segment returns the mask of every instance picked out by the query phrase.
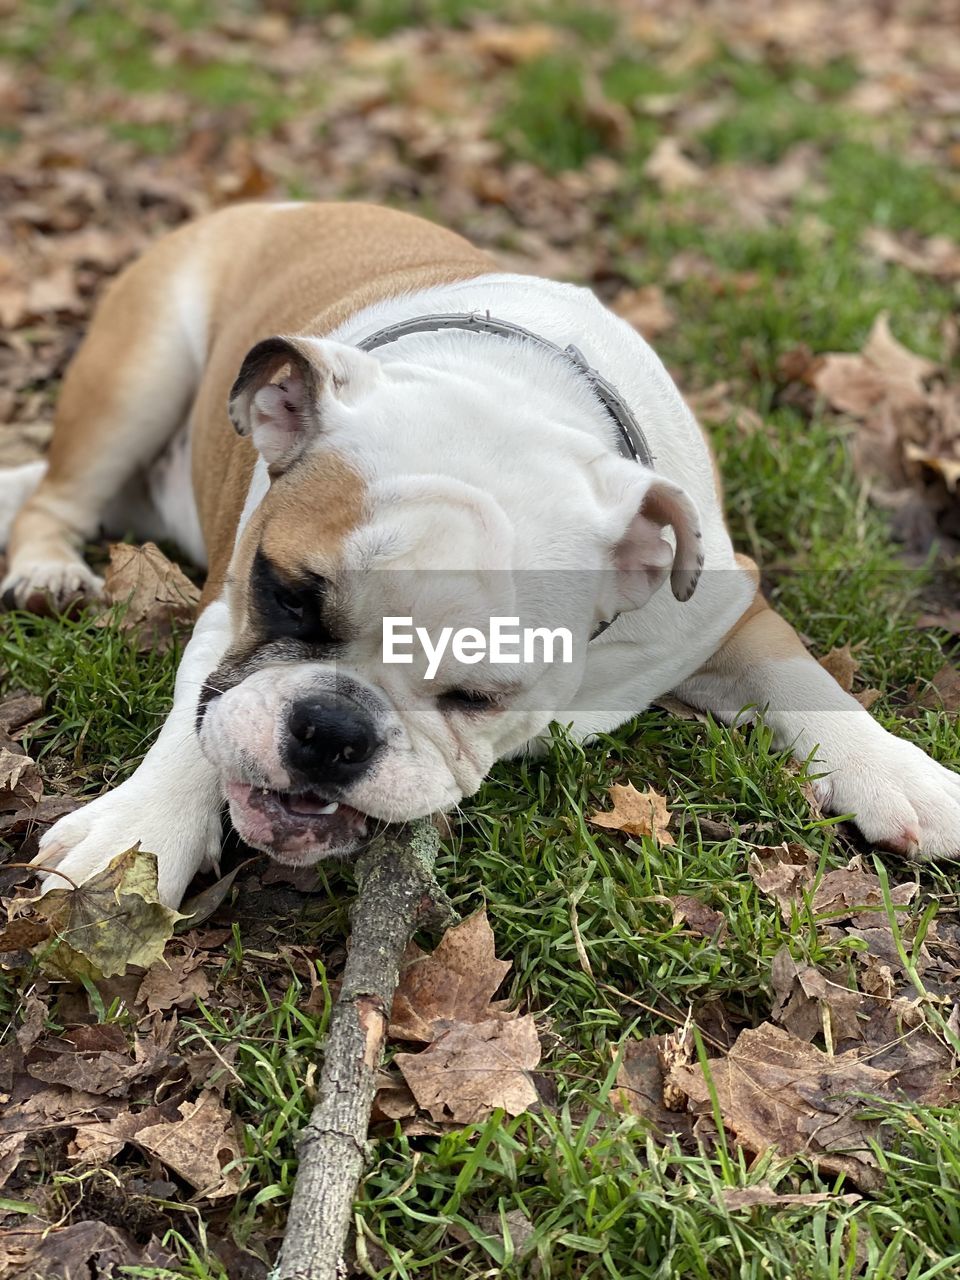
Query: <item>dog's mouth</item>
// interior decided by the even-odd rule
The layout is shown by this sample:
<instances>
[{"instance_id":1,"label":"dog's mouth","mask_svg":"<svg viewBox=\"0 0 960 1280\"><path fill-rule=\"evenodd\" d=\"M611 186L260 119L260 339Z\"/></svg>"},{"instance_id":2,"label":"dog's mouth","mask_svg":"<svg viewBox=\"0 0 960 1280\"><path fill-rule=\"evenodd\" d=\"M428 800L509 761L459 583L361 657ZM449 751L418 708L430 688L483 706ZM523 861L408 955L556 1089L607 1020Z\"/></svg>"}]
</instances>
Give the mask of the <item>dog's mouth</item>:
<instances>
[{"instance_id":1,"label":"dog's mouth","mask_svg":"<svg viewBox=\"0 0 960 1280\"><path fill-rule=\"evenodd\" d=\"M290 865L305 866L329 856L340 856L357 850L370 836L370 819L357 809L312 790L277 791L232 781L226 787L231 819L238 833L246 843L269 854L277 860Z\"/></svg>"}]
</instances>

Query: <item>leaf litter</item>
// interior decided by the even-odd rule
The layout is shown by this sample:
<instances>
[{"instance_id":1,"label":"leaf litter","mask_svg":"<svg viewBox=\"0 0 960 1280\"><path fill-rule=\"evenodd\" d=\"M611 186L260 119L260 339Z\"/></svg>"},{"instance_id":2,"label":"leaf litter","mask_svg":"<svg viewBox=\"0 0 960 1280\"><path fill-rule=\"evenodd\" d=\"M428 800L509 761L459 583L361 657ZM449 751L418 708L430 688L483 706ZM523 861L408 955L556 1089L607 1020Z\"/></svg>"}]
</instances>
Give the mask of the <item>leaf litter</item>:
<instances>
[{"instance_id":1,"label":"leaf litter","mask_svg":"<svg viewBox=\"0 0 960 1280\"><path fill-rule=\"evenodd\" d=\"M780 357L784 376L812 387L829 408L852 423L851 454L854 466L876 503L891 512L895 530L913 552L925 551L936 531L949 540L960 538L957 491L960 480L960 382L935 361L911 351L893 335L887 314L878 313L861 352L830 352L815 356L801 348Z\"/></svg>"},{"instance_id":2,"label":"leaf litter","mask_svg":"<svg viewBox=\"0 0 960 1280\"><path fill-rule=\"evenodd\" d=\"M40 64L0 72L0 112L16 113L17 132L0 185L5 211L0 247L0 459L7 464L35 458L49 437L54 391L81 329L111 276L160 230L235 199L285 194L291 181L315 199L361 191L366 199L424 200L439 218L500 253L509 265L591 284L647 337L670 333L681 314L674 292L692 279L717 296L754 293L764 284L756 271L730 269L691 249L676 255L660 286L640 284L622 265L622 246L598 213L623 185L627 131L657 122L647 162L650 182L677 193L672 217L769 228L817 191L818 156L801 150L764 165L713 163L695 135L730 115L726 88L642 95L624 112L591 77L584 114L607 148L575 170L553 173L513 155L491 126L516 70L571 49L571 34L547 23L468 21L455 28L406 29L372 41L341 15L321 27L283 11L223 15L212 29L186 33L164 15L150 18L156 65L254 64L271 78L272 93L301 109L273 127L251 131L246 106L197 109L186 92L118 96L106 77L87 76L81 92L46 75ZM926 1004L911 987L869 871L817 878L818 858L797 844L754 851L757 888L777 901L785 920L811 900L824 938L860 947L847 969L813 966L781 951L773 965L771 1019L731 1055L729 1131L742 1144L787 1146L810 1133L807 1153L847 1161L866 1186L875 1175L861 1145L870 1125L839 1088L873 1069L894 1092L951 1087L943 1057L920 1070L918 1046L935 1053ZM201 995L205 967L182 937L146 970L105 979L136 1011L138 1029L67 1020L60 1038L41 1019L42 1008L71 1010L65 983L40 976L24 994L17 1033L0 1052L0 1088L10 1095L0 1136L0 1176L22 1195L18 1165L31 1173L51 1156L53 1135L71 1136L69 1152L113 1160L147 1152L202 1200L208 1190L228 1201L233 1128L202 1085L215 1057L177 1049L177 1014ZM949 172L960 160L951 120L957 100L947 20L932 8L907 20L858 5L824 18L820 5L725 7L721 16L680 4L624 16L624 31L638 31L676 75L706 64L723 42L766 66L780 58L787 29L793 55L816 67L847 57L860 74L844 101L866 117L900 111L909 154ZM862 351L802 355L787 379L850 423L854 463L911 547L925 549L935 534L957 537L957 390L946 366L909 352L880 320ZM451 943L433 972L421 969L397 1018L416 1061L453 1033L422 1079L423 1113L394 1066L379 1100L408 1125L443 1127L451 1115L484 1114L495 1099L534 1106L527 1084L539 1058L523 1016L506 1013L494 999L506 965L486 946L477 985L469 982L481 928L469 946ZM36 1228L5 1230L3 1266L19 1275L108 1274L118 1266L158 1267L171 1262L158 1243L102 1223L79 1221L39 1236ZM149 643L166 644L171 626L155 609L189 620L196 593L150 555L127 548L116 591ZM669 1131L709 1137L710 1121L696 1064L669 1060L664 1037L642 1051L645 1092ZM0 716L4 770L0 775L0 836L21 838L76 801L37 791L43 772ZM874 228L863 238L865 259L947 283L957 280L957 248L948 238ZM915 954L928 990L947 1002L960 974L960 946L950 925L936 919ZM50 944L51 922L10 899L0 960L17 968ZM649 791L649 804L624 815L616 805L594 825L670 843L666 801ZM733 382L698 391L703 413L753 433L763 425ZM777 1101L784 1134L766 1121L763 1047L786 1045L797 1055ZM670 902L677 926L699 947L723 941L711 907L679 894ZM763 1187L723 1191L729 1209L814 1203L810 1197ZM484 1054L494 1089L446 1093L469 1053ZM920 705L956 707L955 667L950 663L916 694ZM147 155L122 129L168 129L174 142L169 154ZM893 887L902 930L915 920L915 886ZM500 1045L505 1027L523 1025L522 1067ZM83 967L97 963L67 942L63 962ZM306 75L326 83L323 104L303 92ZM114 939L106 965L127 969L122 940ZM465 86L483 81L484 102L467 101ZM692 205L713 189L726 207ZM325 164L314 163L321 129Z\"/></svg>"},{"instance_id":3,"label":"leaf litter","mask_svg":"<svg viewBox=\"0 0 960 1280\"><path fill-rule=\"evenodd\" d=\"M729 1048L702 1063L693 1059L688 1026L668 1035L625 1040L612 1096L616 1106L640 1119L661 1141L673 1136L688 1146L716 1141L715 1120L749 1154L803 1155L830 1175L842 1175L863 1192L875 1191L883 1177L875 1148L884 1141L883 1106L917 1103L954 1107L960 1100L956 1041L946 1028L957 1023L957 978L960 973L960 942L953 927L931 922L921 943L913 938L917 917L910 910L919 888L913 880L885 887L857 855L844 866L820 874L819 857L802 845L754 847L747 866L759 891L777 902L786 923L797 912L810 911L821 943L839 957L836 967L797 960L786 942L772 959L770 978L772 998L768 1022L739 1031ZM780 1202L770 1188L731 1201L730 1208ZM899 920L899 942L887 913L887 901Z\"/></svg>"},{"instance_id":4,"label":"leaf litter","mask_svg":"<svg viewBox=\"0 0 960 1280\"><path fill-rule=\"evenodd\" d=\"M493 934L484 910L448 930L433 953L426 955L412 943L405 957L391 1014L389 1036L393 1040L422 1042L428 1047L417 1053L397 1052L393 1060L417 1106L428 1114L433 1123L471 1123L485 1118L499 1107L509 1115L518 1115L539 1102L531 1074L540 1062L541 1048L534 1019L492 1000L513 964L496 959ZM396 1113L399 1098L392 1083L387 1103Z\"/></svg>"},{"instance_id":5,"label":"leaf litter","mask_svg":"<svg viewBox=\"0 0 960 1280\"><path fill-rule=\"evenodd\" d=\"M593 825L639 837L648 837L664 845L673 845L675 841L668 828L672 816L668 808L666 798L652 789L640 793L632 783L610 786L609 793L613 806L610 811L596 811L588 816L588 821Z\"/></svg>"}]
</instances>

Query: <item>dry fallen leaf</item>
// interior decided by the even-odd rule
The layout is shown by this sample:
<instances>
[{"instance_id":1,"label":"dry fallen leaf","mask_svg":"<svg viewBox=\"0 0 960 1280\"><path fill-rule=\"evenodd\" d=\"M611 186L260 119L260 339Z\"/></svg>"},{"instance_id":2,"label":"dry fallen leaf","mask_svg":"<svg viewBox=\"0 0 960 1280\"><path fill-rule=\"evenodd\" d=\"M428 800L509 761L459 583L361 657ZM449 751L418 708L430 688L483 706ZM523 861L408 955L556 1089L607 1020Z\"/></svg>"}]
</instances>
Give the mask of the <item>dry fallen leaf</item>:
<instances>
[{"instance_id":1,"label":"dry fallen leaf","mask_svg":"<svg viewBox=\"0 0 960 1280\"><path fill-rule=\"evenodd\" d=\"M30 991L20 1000L20 1011L22 1015L21 1025L16 1029L16 1040L21 1050L25 1055L33 1047L40 1038L44 1029L48 1011L45 1003L38 997L34 991Z\"/></svg>"},{"instance_id":2,"label":"dry fallen leaf","mask_svg":"<svg viewBox=\"0 0 960 1280\"><path fill-rule=\"evenodd\" d=\"M203 955L177 955L168 957L162 957L151 966L140 985L137 996L137 1004L145 1004L148 1013L169 1010L173 1008L190 1008L199 1000L206 999L210 992L210 984L201 966Z\"/></svg>"},{"instance_id":3,"label":"dry fallen leaf","mask_svg":"<svg viewBox=\"0 0 960 1280\"><path fill-rule=\"evenodd\" d=\"M39 697L22 690L9 694L0 704L0 731L10 734L21 728L37 718L43 712L43 700Z\"/></svg>"},{"instance_id":4,"label":"dry fallen leaf","mask_svg":"<svg viewBox=\"0 0 960 1280\"><path fill-rule=\"evenodd\" d=\"M536 60L552 52L558 45L562 33L557 27L541 23L510 25L503 23L483 23L469 33L469 46L481 55L509 65L521 64Z\"/></svg>"},{"instance_id":5,"label":"dry fallen leaf","mask_svg":"<svg viewBox=\"0 0 960 1280\"><path fill-rule=\"evenodd\" d=\"M960 670L948 662L936 672L929 682L929 687L916 704L923 709L941 710L951 715L960 714Z\"/></svg>"},{"instance_id":6,"label":"dry fallen leaf","mask_svg":"<svg viewBox=\"0 0 960 1280\"><path fill-rule=\"evenodd\" d=\"M742 1188L724 1187L722 1191L725 1208L729 1210L750 1209L757 1206L770 1206L781 1208L794 1206L799 1207L824 1203L855 1204L863 1198L857 1193L848 1193L837 1195L824 1192L800 1193L781 1193L769 1186L761 1185Z\"/></svg>"},{"instance_id":7,"label":"dry fallen leaf","mask_svg":"<svg viewBox=\"0 0 960 1280\"><path fill-rule=\"evenodd\" d=\"M172 628L176 624L187 624L193 621L200 595L198 588L189 580L180 568L166 557L155 544L149 542L140 547L114 543L110 548L110 563L105 575L104 596L109 604L123 604L123 624L125 629L139 632L140 649L163 649L169 646Z\"/></svg>"},{"instance_id":8,"label":"dry fallen leaf","mask_svg":"<svg viewBox=\"0 0 960 1280\"><path fill-rule=\"evenodd\" d=\"M869 710L883 695L882 690L872 687L855 692L853 695L855 699L865 710Z\"/></svg>"},{"instance_id":9,"label":"dry fallen leaf","mask_svg":"<svg viewBox=\"0 0 960 1280\"><path fill-rule=\"evenodd\" d=\"M953 635L960 635L960 609L942 609L936 612L923 614L918 617L915 623L916 629L928 629L941 628L949 632Z\"/></svg>"},{"instance_id":10,"label":"dry fallen leaf","mask_svg":"<svg viewBox=\"0 0 960 1280\"><path fill-rule=\"evenodd\" d=\"M660 707L668 713L682 720L692 721L707 724L711 721L708 714L695 708L670 694L662 694L653 699L653 705Z\"/></svg>"},{"instance_id":11,"label":"dry fallen leaf","mask_svg":"<svg viewBox=\"0 0 960 1280\"><path fill-rule=\"evenodd\" d=\"M630 324L644 337L651 340L676 325L676 315L670 306L662 289L657 285L647 285L640 288L622 290L611 303L612 309Z\"/></svg>"},{"instance_id":12,"label":"dry fallen leaf","mask_svg":"<svg viewBox=\"0 0 960 1280\"><path fill-rule=\"evenodd\" d=\"M452 1022L478 1023L492 1018L491 1000L511 967L511 962L496 960L494 937L484 909L447 931L431 955L412 945L405 957L391 1012L389 1034L392 1039L430 1043Z\"/></svg>"},{"instance_id":13,"label":"dry fallen leaf","mask_svg":"<svg viewBox=\"0 0 960 1280\"><path fill-rule=\"evenodd\" d=\"M685 1094L675 1083L673 1074L675 1069L688 1064L692 1061L695 1045L695 1041L689 1020L668 1034L657 1038L657 1046L658 1058L663 1076L663 1104L668 1110L676 1112L684 1110L686 1098Z\"/></svg>"},{"instance_id":14,"label":"dry fallen leaf","mask_svg":"<svg viewBox=\"0 0 960 1280\"><path fill-rule=\"evenodd\" d=\"M614 1106L647 1121L658 1137L665 1138L673 1134L688 1138L692 1132L693 1118L686 1112L668 1108L664 1100L665 1077L662 1062L663 1036L656 1036L640 1040L628 1040L625 1044L612 1095ZM610 1047L614 1058L618 1051L614 1045Z\"/></svg>"},{"instance_id":15,"label":"dry fallen leaf","mask_svg":"<svg viewBox=\"0 0 960 1280\"><path fill-rule=\"evenodd\" d=\"M860 665L858 661L853 655L850 644L848 643L841 647L835 648L819 660L819 664L833 677L845 692L852 692L854 677L858 671Z\"/></svg>"},{"instance_id":16,"label":"dry fallen leaf","mask_svg":"<svg viewBox=\"0 0 960 1280\"><path fill-rule=\"evenodd\" d=\"M41 797L38 803L32 806L27 806L13 813L0 814L0 837L21 836L49 826L63 816L82 806L83 801L72 796L64 795L47 795ZM2 797L0 797L0 808L2 808Z\"/></svg>"},{"instance_id":17,"label":"dry fallen leaf","mask_svg":"<svg viewBox=\"0 0 960 1280\"><path fill-rule=\"evenodd\" d=\"M27 290L24 284L5 280L0 286L0 331L13 331L21 327L27 318L30 310L27 305Z\"/></svg>"},{"instance_id":18,"label":"dry fallen leaf","mask_svg":"<svg viewBox=\"0 0 960 1280\"><path fill-rule=\"evenodd\" d=\"M30 919L26 917L19 917L14 919L0 931L0 953L8 953L32 948L50 937L51 927L47 921Z\"/></svg>"},{"instance_id":19,"label":"dry fallen leaf","mask_svg":"<svg viewBox=\"0 0 960 1280\"><path fill-rule=\"evenodd\" d=\"M41 798L43 786L36 763L15 744L5 745L0 740L0 814L17 813L34 808Z\"/></svg>"},{"instance_id":20,"label":"dry fallen leaf","mask_svg":"<svg viewBox=\"0 0 960 1280\"><path fill-rule=\"evenodd\" d=\"M776 899L780 906L784 920L790 921L796 903L802 900L803 891L809 889L813 881L819 859L814 852L797 843L786 843L776 846L756 846L749 851L749 872L760 891Z\"/></svg>"},{"instance_id":21,"label":"dry fallen leaf","mask_svg":"<svg viewBox=\"0 0 960 1280\"><path fill-rule=\"evenodd\" d=\"M673 924L683 926L690 932L700 937L710 938L719 943L726 930L726 919L722 913L708 906L699 899L688 895L670 897L673 908Z\"/></svg>"},{"instance_id":22,"label":"dry fallen leaf","mask_svg":"<svg viewBox=\"0 0 960 1280\"><path fill-rule=\"evenodd\" d=\"M419 1105L436 1122L470 1123L484 1119L493 1109L502 1108L509 1116L518 1115L535 1104L538 1096L529 1074L539 1064L541 1051L533 1016L526 1015L513 1020L494 1019L474 1024L456 1024L442 1034L425 1050L416 1054L399 1053L394 1060Z\"/></svg>"},{"instance_id":23,"label":"dry fallen leaf","mask_svg":"<svg viewBox=\"0 0 960 1280\"><path fill-rule=\"evenodd\" d=\"M957 439L950 442L951 454L932 451L928 448L919 446L910 441L904 442L904 453L908 461L918 463L939 474L943 479L950 494L956 493L960 478L960 454L954 453L958 446Z\"/></svg>"},{"instance_id":24,"label":"dry fallen leaf","mask_svg":"<svg viewBox=\"0 0 960 1280\"><path fill-rule=\"evenodd\" d=\"M849 445L853 464L875 502L890 512L896 536L916 552L923 552L937 538L946 554L955 544L958 531L955 496L960 479L960 390L934 362L909 350L892 336L885 314L878 315L862 353L829 353L810 363L804 379L818 390L831 407L857 420Z\"/></svg>"},{"instance_id":25,"label":"dry fallen leaf","mask_svg":"<svg viewBox=\"0 0 960 1280\"><path fill-rule=\"evenodd\" d=\"M886 923L883 892L880 880L874 872L864 870L860 856L856 855L843 867L826 872L817 887L812 899L812 908L816 915L832 917L834 923L841 919L851 919L856 923L868 926ZM908 881L889 887L891 903L898 908L904 907L918 894L919 886L916 881Z\"/></svg>"},{"instance_id":26,"label":"dry fallen leaf","mask_svg":"<svg viewBox=\"0 0 960 1280\"><path fill-rule=\"evenodd\" d=\"M503 1239L505 1227L512 1243L515 1258L522 1258L528 1250L528 1245L535 1233L535 1228L524 1210L520 1208L511 1209L504 1212L502 1208L499 1212L478 1213L477 1223L483 1230L497 1239Z\"/></svg>"},{"instance_id":27,"label":"dry fallen leaf","mask_svg":"<svg viewBox=\"0 0 960 1280\"><path fill-rule=\"evenodd\" d=\"M828 919L835 925L847 919L858 925L876 925L883 920L883 895L879 878L871 871L865 871L858 854L844 867L825 872L810 897L811 908L816 916ZM756 847L750 851L749 873L760 890L779 901L784 920L789 920L796 905L811 895L819 859L815 853L798 844ZM889 887L890 897L895 907L903 908L918 893L918 884L913 880Z\"/></svg>"},{"instance_id":28,"label":"dry fallen leaf","mask_svg":"<svg viewBox=\"0 0 960 1280\"><path fill-rule=\"evenodd\" d=\"M589 815L587 820L594 825L640 837L647 836L664 845L672 845L676 842L667 829L671 818L665 797L651 789L645 792L638 792L631 782L624 785L613 784L608 793L613 803L613 809L607 812L597 811Z\"/></svg>"},{"instance_id":29,"label":"dry fallen leaf","mask_svg":"<svg viewBox=\"0 0 960 1280\"><path fill-rule=\"evenodd\" d=\"M405 1079L406 1087L387 1076L382 1082L375 1103L378 1118L400 1120L406 1133L433 1132L420 1117L411 1118L415 1104L429 1113L433 1124L463 1123L482 1118L499 1106L517 1115L537 1101L536 1091L526 1073L539 1063L540 1049L533 1018L500 1008L491 1001L512 963L496 959L493 935L485 911L481 911L447 931L437 948L429 956L413 945L407 950L392 1008L389 1032L392 1039L426 1042L431 1046L419 1053L398 1053L393 1061Z\"/></svg>"},{"instance_id":30,"label":"dry fallen leaf","mask_svg":"<svg viewBox=\"0 0 960 1280\"><path fill-rule=\"evenodd\" d=\"M926 399L925 381L938 369L933 362L910 351L892 336L886 312L877 316L862 354L830 353L820 359L813 375L814 386L834 408L860 418L866 418L883 402L898 410L924 407Z\"/></svg>"},{"instance_id":31,"label":"dry fallen leaf","mask_svg":"<svg viewBox=\"0 0 960 1280\"><path fill-rule=\"evenodd\" d=\"M380 1069L377 1073L375 1085L376 1091L371 1116L371 1125L403 1121L415 1116L417 1108L416 1100L396 1069Z\"/></svg>"},{"instance_id":32,"label":"dry fallen leaf","mask_svg":"<svg viewBox=\"0 0 960 1280\"><path fill-rule=\"evenodd\" d=\"M799 1039L809 1042L822 1035L830 1052L839 1041L861 1042L864 1038L860 1018L867 1015L862 994L834 979L830 979L814 966L797 964L788 948L785 944L774 958L770 970L776 999L770 1017Z\"/></svg>"},{"instance_id":33,"label":"dry fallen leaf","mask_svg":"<svg viewBox=\"0 0 960 1280\"><path fill-rule=\"evenodd\" d=\"M0 421L0 466L11 467L34 461L41 457L52 436L52 422L32 420L13 423L5 427Z\"/></svg>"},{"instance_id":34,"label":"dry fallen leaf","mask_svg":"<svg viewBox=\"0 0 960 1280\"><path fill-rule=\"evenodd\" d=\"M81 1164L99 1165L114 1159L126 1144L142 1129L164 1122L165 1118L159 1107L149 1106L136 1113L124 1110L106 1122L85 1123L77 1128L75 1136L68 1148L68 1157Z\"/></svg>"},{"instance_id":35,"label":"dry fallen leaf","mask_svg":"<svg viewBox=\"0 0 960 1280\"><path fill-rule=\"evenodd\" d=\"M26 1069L29 1076L48 1084L62 1086L86 1095L93 1094L109 1098L125 1096L134 1082L150 1079L160 1074L174 1060L166 1046L153 1038L138 1037L132 1055L127 1051L104 1050L57 1052L30 1062ZM82 1109L89 1113L89 1104L85 1104Z\"/></svg>"},{"instance_id":36,"label":"dry fallen leaf","mask_svg":"<svg viewBox=\"0 0 960 1280\"><path fill-rule=\"evenodd\" d=\"M821 159L819 151L808 143L798 143L792 147L774 164L761 166L739 163L721 165L710 174L713 187L724 194L728 217L734 218L739 226L762 228L783 217L796 197L802 193L806 198L823 196L824 186L816 180L814 172Z\"/></svg>"},{"instance_id":37,"label":"dry fallen leaf","mask_svg":"<svg viewBox=\"0 0 960 1280\"><path fill-rule=\"evenodd\" d=\"M48 922L56 941L43 943L39 949L41 967L62 977L95 980L123 974L130 965L148 967L161 957L179 914L161 903L157 895L157 861L155 855L135 847L116 856L105 868L76 889L52 889L34 904L34 913Z\"/></svg>"},{"instance_id":38,"label":"dry fallen leaf","mask_svg":"<svg viewBox=\"0 0 960 1280\"><path fill-rule=\"evenodd\" d=\"M885 1096L892 1073L872 1067L853 1050L833 1057L770 1023L742 1031L727 1057L709 1060L710 1085L700 1064L675 1068L671 1081L685 1092L695 1113L710 1114L713 1091L725 1129L750 1153L760 1155L772 1148L783 1156L804 1155L832 1174L845 1174L865 1191L880 1186L882 1179L870 1141L876 1137L876 1122L863 1118L865 1096Z\"/></svg>"},{"instance_id":39,"label":"dry fallen leaf","mask_svg":"<svg viewBox=\"0 0 960 1280\"><path fill-rule=\"evenodd\" d=\"M127 1273L154 1275L163 1274L177 1265L176 1259L152 1236L146 1245L138 1243L132 1234L114 1225L91 1219L77 1221L71 1225L40 1230L34 1225L36 1219L28 1218L29 1226L21 1230L13 1226L5 1231L3 1264L9 1263L12 1269L1 1272L5 1280L69 1280L82 1277L112 1277Z\"/></svg>"},{"instance_id":40,"label":"dry fallen leaf","mask_svg":"<svg viewBox=\"0 0 960 1280\"><path fill-rule=\"evenodd\" d=\"M677 140L668 136L660 139L654 147L643 168L644 175L657 184L661 191L668 195L697 187L704 181L704 172L688 157L684 154Z\"/></svg>"},{"instance_id":41,"label":"dry fallen leaf","mask_svg":"<svg viewBox=\"0 0 960 1280\"><path fill-rule=\"evenodd\" d=\"M873 227L864 232L863 244L882 261L901 265L914 272L945 280L960 278L960 247L946 236L938 235L927 238L913 237L909 242L904 235L898 236L883 228Z\"/></svg>"},{"instance_id":42,"label":"dry fallen leaf","mask_svg":"<svg viewBox=\"0 0 960 1280\"><path fill-rule=\"evenodd\" d=\"M207 1090L195 1102L183 1102L179 1108L182 1119L175 1121L166 1121L140 1129L131 1137L134 1144L159 1160L208 1199L218 1199L235 1195L240 1186L241 1170L237 1166L224 1173L225 1166L241 1159L241 1149L237 1138L234 1118L221 1104L216 1092Z\"/></svg>"},{"instance_id":43,"label":"dry fallen leaf","mask_svg":"<svg viewBox=\"0 0 960 1280\"><path fill-rule=\"evenodd\" d=\"M84 315L88 308L77 293L74 271L69 265L63 265L47 276L32 281L27 290L26 309L28 315L35 318L50 314L65 313L69 315Z\"/></svg>"}]
</instances>

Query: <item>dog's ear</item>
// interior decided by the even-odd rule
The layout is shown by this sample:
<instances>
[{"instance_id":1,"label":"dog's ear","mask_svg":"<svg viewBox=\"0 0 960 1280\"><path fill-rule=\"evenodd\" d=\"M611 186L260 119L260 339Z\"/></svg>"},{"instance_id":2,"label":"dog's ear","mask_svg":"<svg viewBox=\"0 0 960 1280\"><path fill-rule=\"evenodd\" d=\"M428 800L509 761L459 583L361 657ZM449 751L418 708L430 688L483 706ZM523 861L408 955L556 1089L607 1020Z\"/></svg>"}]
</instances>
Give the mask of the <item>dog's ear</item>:
<instances>
[{"instance_id":1,"label":"dog's ear","mask_svg":"<svg viewBox=\"0 0 960 1280\"><path fill-rule=\"evenodd\" d=\"M679 601L688 601L693 594L703 569L704 557L702 535L697 508L685 491L671 482L654 477L646 487L639 505L614 548L614 558L618 574L618 585L622 600L630 607L637 608L643 605L669 575L673 594ZM676 543L675 550L662 535L667 525L673 529Z\"/></svg>"},{"instance_id":2,"label":"dog's ear","mask_svg":"<svg viewBox=\"0 0 960 1280\"><path fill-rule=\"evenodd\" d=\"M335 401L353 404L381 377L381 365L372 356L341 343L313 338L275 336L257 343L246 356L229 395L228 413L238 434L251 436L254 444L267 463L272 477L284 472L322 428L324 412Z\"/></svg>"}]
</instances>

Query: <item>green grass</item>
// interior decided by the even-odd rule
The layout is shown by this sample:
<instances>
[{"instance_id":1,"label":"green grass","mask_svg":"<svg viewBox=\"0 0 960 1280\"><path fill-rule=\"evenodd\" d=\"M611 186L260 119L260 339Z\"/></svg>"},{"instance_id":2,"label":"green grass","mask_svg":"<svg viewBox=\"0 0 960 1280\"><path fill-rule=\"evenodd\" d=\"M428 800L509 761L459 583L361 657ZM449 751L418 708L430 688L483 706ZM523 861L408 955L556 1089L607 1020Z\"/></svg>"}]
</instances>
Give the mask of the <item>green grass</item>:
<instances>
[{"instance_id":1,"label":"green grass","mask_svg":"<svg viewBox=\"0 0 960 1280\"><path fill-rule=\"evenodd\" d=\"M494 128L494 134L504 142L510 154L520 159L536 162L551 172L580 168L587 159L603 149L603 133L592 121L586 102L581 67L573 55L552 55L534 60L517 70L513 91Z\"/></svg>"},{"instance_id":2,"label":"green grass","mask_svg":"<svg viewBox=\"0 0 960 1280\"><path fill-rule=\"evenodd\" d=\"M677 720L654 708L587 749L557 733L546 760L501 764L464 814L440 861L441 880L462 912L486 903L500 953L514 962L506 993L537 1014L545 1029L548 1101L536 1115L490 1121L429 1140L392 1135L377 1142L356 1209L360 1273L383 1280L448 1280L449 1275L632 1280L935 1280L960 1268L960 1132L955 1115L931 1107L886 1108L881 1190L857 1203L729 1211L722 1189L768 1182L792 1192L838 1189L803 1160L749 1162L726 1147L696 1155L658 1144L610 1105L611 1060L627 1036L659 1033L717 1001L749 1024L770 1010L770 960L786 941L794 956L842 964L845 946L826 939L808 909L787 924L747 874L748 845L797 839L816 852L824 869L844 864L852 850L836 823L812 816L796 772L765 731ZM873 261L860 242L870 225L960 238L956 177L910 162L842 102L858 75L848 61L768 67L725 50L680 73L657 50L619 39L612 16L591 6L477 4L459 0L304 0L295 9L313 21L346 14L357 33L380 38L414 24L464 28L481 13L560 23L565 40L554 54L504 71L491 130L507 154L556 175L607 149L587 99L588 74L596 72L609 97L635 112L616 191L589 198L615 270L629 283L661 282L678 252L701 253L727 279L756 272L756 287L743 292L695 277L667 289L680 321L657 346L688 387L733 381L736 399L764 417L757 431L722 422L715 433L736 543L770 569L773 599L821 653L847 641L856 647L863 681L884 691L874 714L946 763L960 764L956 723L938 713L902 718L914 682L928 680L944 661L946 639L911 624L930 574L904 569L881 514L866 505L835 423L783 405L777 359L801 341L817 351L858 349L880 309L910 348L939 355L942 318L956 305L952 288ZM344 935L349 868L330 871L327 899L252 955L238 925L210 1000L181 1022L186 1047L237 1048L226 1098L244 1125L244 1189L219 1224L251 1247L281 1225L295 1171L296 1130L309 1112L311 1081L329 1011L304 1013L305 983L279 949L292 940L309 949L319 981ZM54 778L88 794L121 780L134 769L168 708L177 654L139 656L119 626L14 616L0 626L0 688L28 687L47 701L26 742ZM1 39L4 54L67 85L95 73L130 93L172 89L213 112L239 113L263 131L324 96L308 75L288 94L241 49L236 60L169 68L154 60L142 5L76 7L68 40L57 35L61 6L31 4ZM811 142L820 154L816 184L769 226L743 228L710 190L663 198L642 171L662 126L642 105L650 95L729 100L730 110L689 141L699 163L775 164L795 142ZM611 784L628 778L664 791L677 815L674 847L598 832L583 819ZM205 1280L225 1278L193 1209L175 1205L168 1245L183 1259L179 1274ZM674 926L667 897L691 892L724 914L728 932L720 944ZM117 121L112 132L142 151L163 156L181 145L176 129ZM952 868L923 868L917 920L931 902L956 903ZM200 0L181 0L167 11L185 30L202 29L212 10ZM728 822L730 839L701 839L698 818ZM53 1176L67 1202L75 1203L75 1173ZM531 1226L522 1248L510 1232L519 1211ZM592 970L580 966L572 913ZM309 195L308 174L292 180Z\"/></svg>"},{"instance_id":3,"label":"green grass","mask_svg":"<svg viewBox=\"0 0 960 1280\"><path fill-rule=\"evenodd\" d=\"M25 689L46 698L45 714L31 725L24 744L37 759L57 758L52 768L96 792L123 779L136 767L165 718L170 705L177 652L140 654L118 622L104 627L91 613L72 619L45 619L22 614L7 614L0 631L0 688Z\"/></svg>"}]
</instances>

